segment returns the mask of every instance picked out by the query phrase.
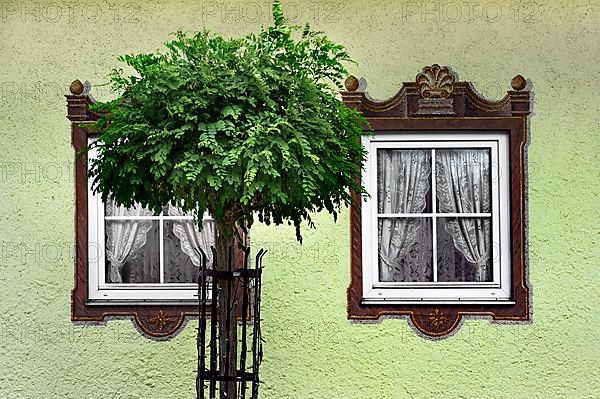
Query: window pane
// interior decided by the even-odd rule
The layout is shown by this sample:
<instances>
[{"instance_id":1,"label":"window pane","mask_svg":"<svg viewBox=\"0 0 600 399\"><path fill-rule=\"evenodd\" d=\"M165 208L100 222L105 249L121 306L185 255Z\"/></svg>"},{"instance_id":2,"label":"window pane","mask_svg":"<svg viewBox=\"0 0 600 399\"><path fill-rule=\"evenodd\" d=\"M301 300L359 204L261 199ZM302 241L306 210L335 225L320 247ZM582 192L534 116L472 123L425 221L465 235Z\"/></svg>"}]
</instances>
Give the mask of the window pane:
<instances>
[{"instance_id":1,"label":"window pane","mask_svg":"<svg viewBox=\"0 0 600 399\"><path fill-rule=\"evenodd\" d=\"M181 208L173 206L174 205L168 204L164 206L163 207L163 212L162 214L166 216L193 216L193 212L186 212L188 213L183 212Z\"/></svg>"},{"instance_id":2,"label":"window pane","mask_svg":"<svg viewBox=\"0 0 600 399\"><path fill-rule=\"evenodd\" d=\"M111 197L106 201L105 208L105 216L110 217L120 217L143 216L155 216L154 212L146 208L141 207L139 204L134 206L135 207L127 208L122 206L118 206L115 201Z\"/></svg>"},{"instance_id":3,"label":"window pane","mask_svg":"<svg viewBox=\"0 0 600 399\"><path fill-rule=\"evenodd\" d=\"M490 149L441 149L436 151L436 188L438 212L443 213L491 213L490 180Z\"/></svg>"},{"instance_id":4,"label":"window pane","mask_svg":"<svg viewBox=\"0 0 600 399\"><path fill-rule=\"evenodd\" d=\"M378 168L377 174L378 182L378 213L422 213L431 211L430 177L431 177L431 150L414 150L380 149L377 156Z\"/></svg>"},{"instance_id":5,"label":"window pane","mask_svg":"<svg viewBox=\"0 0 600 399\"><path fill-rule=\"evenodd\" d=\"M164 266L164 282L169 283L192 283L197 282L199 267L203 264L197 249L201 248L207 256L207 265L209 268L212 263L212 253L210 247L215 245L215 235L214 222L209 220L204 221L201 233L193 220L166 220L164 223L164 249L165 253Z\"/></svg>"},{"instance_id":6,"label":"window pane","mask_svg":"<svg viewBox=\"0 0 600 399\"><path fill-rule=\"evenodd\" d=\"M380 281L411 282L433 281L432 252L432 219L427 217L417 218L379 218L379 269Z\"/></svg>"},{"instance_id":7,"label":"window pane","mask_svg":"<svg viewBox=\"0 0 600 399\"><path fill-rule=\"evenodd\" d=\"M180 217L194 217L195 212L194 211L184 212L181 208L168 204L170 205L165 205L163 208L163 213L165 216ZM207 212L206 211L202 218L206 218L210 217L209 213Z\"/></svg>"},{"instance_id":8,"label":"window pane","mask_svg":"<svg viewBox=\"0 0 600 399\"><path fill-rule=\"evenodd\" d=\"M460 217L458 218L437 218L437 247L438 281L470 281L487 282L492 281L492 264L491 260L493 251L491 239L491 218L476 218Z\"/></svg>"},{"instance_id":9,"label":"window pane","mask_svg":"<svg viewBox=\"0 0 600 399\"><path fill-rule=\"evenodd\" d=\"M160 278L159 225L159 221L143 220L108 220L105 225L106 233L106 283L160 283Z\"/></svg>"}]
</instances>

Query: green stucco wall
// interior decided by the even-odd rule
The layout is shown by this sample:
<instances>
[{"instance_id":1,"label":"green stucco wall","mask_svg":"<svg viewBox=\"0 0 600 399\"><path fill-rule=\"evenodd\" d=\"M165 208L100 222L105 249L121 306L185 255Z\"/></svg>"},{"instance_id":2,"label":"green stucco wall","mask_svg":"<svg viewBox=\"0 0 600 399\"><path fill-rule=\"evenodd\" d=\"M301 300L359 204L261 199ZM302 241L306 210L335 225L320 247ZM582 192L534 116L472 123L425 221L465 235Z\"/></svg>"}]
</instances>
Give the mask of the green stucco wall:
<instances>
[{"instance_id":1,"label":"green stucco wall","mask_svg":"<svg viewBox=\"0 0 600 399\"><path fill-rule=\"evenodd\" d=\"M257 226L252 233L253 247L268 247L263 303L265 349L263 399L520 398L600 398L598 359L600 355L598 208L599 103L600 4L588 1L438 1L430 4L384 0L310 2L299 0L283 2L295 22L307 21L347 46L358 63L351 71L368 79L370 94L379 99L394 94L402 80L411 80L422 67L434 63L452 66L464 80L473 81L482 93L497 100L509 87L510 80L517 72L534 81L535 111L531 126L529 202L530 278L533 289L533 324L522 326L490 324L487 320L468 320L454 337L435 342L418 337L403 320L386 320L377 324L350 324L346 319L345 291L349 281L349 212L344 212L336 225L325 215L316 216L317 230L306 231L304 247L295 242L293 229ZM190 322L180 335L168 342L153 342L139 335L129 321L109 321L106 326L81 326L70 323L70 292L73 282L73 157L64 96L74 78L100 83L122 53L154 50L173 30L209 28L232 36L244 34L270 22L268 1L80 1L7 1L0 2L0 399L193 398L195 374L195 322ZM92 90L96 98L106 99L110 95L104 86Z\"/></svg>"}]
</instances>

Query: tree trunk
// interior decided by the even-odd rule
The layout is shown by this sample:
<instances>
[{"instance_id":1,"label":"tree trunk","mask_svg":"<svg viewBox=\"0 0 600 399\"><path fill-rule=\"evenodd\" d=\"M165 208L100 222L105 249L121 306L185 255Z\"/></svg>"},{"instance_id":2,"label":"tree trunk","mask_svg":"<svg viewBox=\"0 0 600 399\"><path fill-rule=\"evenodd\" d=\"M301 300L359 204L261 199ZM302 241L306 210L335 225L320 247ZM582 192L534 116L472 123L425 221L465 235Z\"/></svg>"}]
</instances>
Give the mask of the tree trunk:
<instances>
[{"instance_id":1,"label":"tree trunk","mask_svg":"<svg viewBox=\"0 0 600 399\"><path fill-rule=\"evenodd\" d=\"M217 308L219 348L219 356L221 375L232 377L237 375L237 330L236 311L237 305L236 300L235 285L232 280L219 279L219 290ZM235 238L231 236L225 236L218 232L216 241L217 261L216 267L218 271L230 271L234 268L233 255L236 243ZM232 399L237 398L237 382L235 380L220 383L220 399ZM232 258L230 261L230 252Z\"/></svg>"}]
</instances>

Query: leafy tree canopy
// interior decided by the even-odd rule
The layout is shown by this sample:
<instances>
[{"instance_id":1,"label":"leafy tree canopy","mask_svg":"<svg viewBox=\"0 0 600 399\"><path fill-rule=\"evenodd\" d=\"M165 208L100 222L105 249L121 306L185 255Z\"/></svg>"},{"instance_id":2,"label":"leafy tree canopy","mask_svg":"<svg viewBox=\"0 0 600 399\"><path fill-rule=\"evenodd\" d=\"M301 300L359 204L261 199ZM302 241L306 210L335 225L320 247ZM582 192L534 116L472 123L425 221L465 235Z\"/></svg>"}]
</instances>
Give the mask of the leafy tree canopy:
<instances>
[{"instance_id":1,"label":"leafy tree canopy","mask_svg":"<svg viewBox=\"0 0 600 399\"><path fill-rule=\"evenodd\" d=\"M226 38L204 31L192 35L177 31L164 50L148 54L126 55L118 58L137 71L134 76L128 76L121 70L114 70L110 79L113 87L120 95L117 99L93 106L102 116L93 128L99 132L99 138L92 147L97 148L98 158L92 163L90 173L94 181L94 191L102 193L104 200L110 195L120 204L131 206L135 201L158 212L164 204L171 203L201 216L208 209L223 235L235 234L238 228L252 227L255 215L265 223L294 223L299 241L301 220L306 220L312 226L309 213L325 209L336 217L339 207L350 203L349 190L364 191L357 182L365 156L360 140L365 120L355 111L347 108L336 96L346 72L343 63L351 60L344 47L331 41L320 32L291 25L282 13L278 0L273 5L274 24L244 38Z\"/></svg>"}]
</instances>

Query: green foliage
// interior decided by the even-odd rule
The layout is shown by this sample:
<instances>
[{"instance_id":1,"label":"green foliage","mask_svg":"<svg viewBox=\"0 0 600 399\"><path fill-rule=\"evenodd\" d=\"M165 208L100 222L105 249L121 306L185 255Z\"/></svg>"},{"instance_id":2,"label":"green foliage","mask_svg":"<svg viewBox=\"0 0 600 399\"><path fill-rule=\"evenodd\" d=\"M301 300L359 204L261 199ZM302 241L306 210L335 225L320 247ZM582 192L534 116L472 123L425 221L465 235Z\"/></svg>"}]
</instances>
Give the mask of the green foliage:
<instances>
[{"instance_id":1,"label":"green foliage","mask_svg":"<svg viewBox=\"0 0 600 399\"><path fill-rule=\"evenodd\" d=\"M346 72L343 63L350 60L344 47L332 42L320 32L289 25L282 13L278 0L273 5L274 25L240 39L227 39L204 31L191 35L178 31L163 52L123 56L119 59L135 69L137 76L127 76L120 70L113 71L111 78L113 88L123 94L114 101L96 104L95 108L104 115L94 126L100 136L95 145L99 155L91 168L95 191L114 196L118 203L130 206L135 201L158 211L165 203L172 203L200 215L206 210L210 212L224 235L235 234L238 227L251 227L255 215L267 224L294 223L299 241L301 220L307 220L311 226L310 213L324 209L336 216L340 206L350 204L349 189L365 193L357 182L365 156L360 140L365 120L355 111L347 108L336 96Z\"/></svg>"}]
</instances>

